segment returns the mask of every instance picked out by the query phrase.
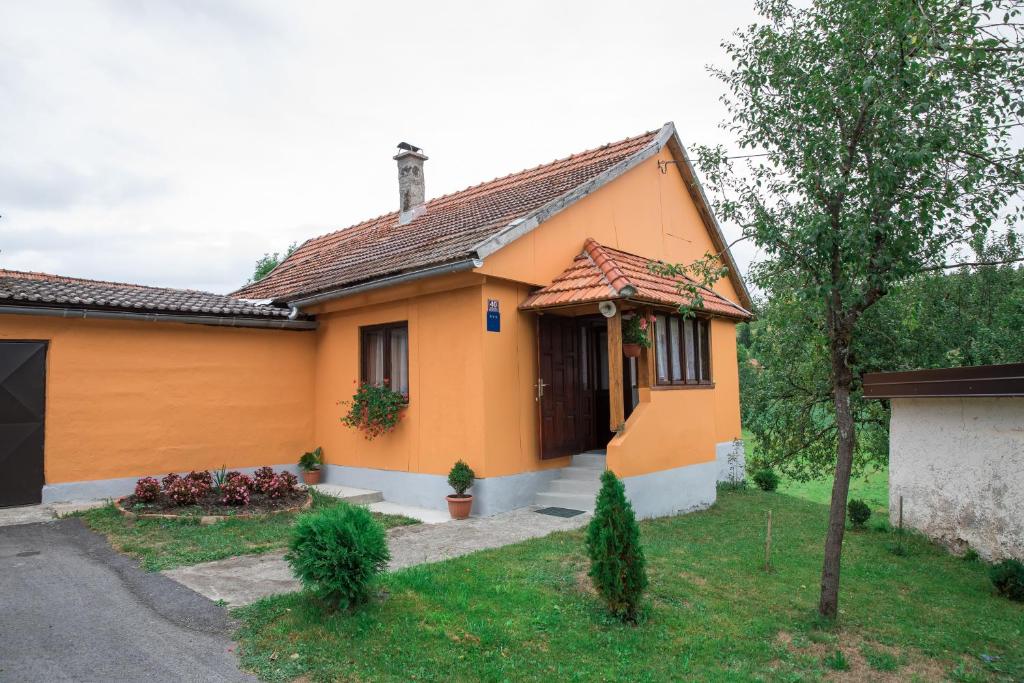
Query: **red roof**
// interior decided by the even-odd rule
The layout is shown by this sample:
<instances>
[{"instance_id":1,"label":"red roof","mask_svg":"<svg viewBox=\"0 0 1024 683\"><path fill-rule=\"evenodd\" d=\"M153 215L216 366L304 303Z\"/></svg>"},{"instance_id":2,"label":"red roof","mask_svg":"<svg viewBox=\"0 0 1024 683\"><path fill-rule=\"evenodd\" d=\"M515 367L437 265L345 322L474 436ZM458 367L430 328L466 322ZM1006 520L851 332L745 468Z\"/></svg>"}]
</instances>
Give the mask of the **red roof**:
<instances>
[{"instance_id":1,"label":"red roof","mask_svg":"<svg viewBox=\"0 0 1024 683\"><path fill-rule=\"evenodd\" d=\"M610 300L627 300L642 303L675 307L691 303L692 296L680 288L683 283L696 283L692 279L668 277L653 273L649 267L650 259L608 247L588 238L585 243L583 252L575 258L573 264L548 285L532 293L519 308L527 310L547 309ZM748 320L752 315L739 305L708 289L703 289L703 310L713 314Z\"/></svg>"},{"instance_id":2,"label":"red roof","mask_svg":"<svg viewBox=\"0 0 1024 683\"><path fill-rule=\"evenodd\" d=\"M501 233L517 220L596 179L603 173L656 145L662 129L626 139L428 201L424 213L405 225L399 224L397 211L305 242L266 277L233 293L237 298L290 300L407 271L475 258L478 245Z\"/></svg>"}]
</instances>

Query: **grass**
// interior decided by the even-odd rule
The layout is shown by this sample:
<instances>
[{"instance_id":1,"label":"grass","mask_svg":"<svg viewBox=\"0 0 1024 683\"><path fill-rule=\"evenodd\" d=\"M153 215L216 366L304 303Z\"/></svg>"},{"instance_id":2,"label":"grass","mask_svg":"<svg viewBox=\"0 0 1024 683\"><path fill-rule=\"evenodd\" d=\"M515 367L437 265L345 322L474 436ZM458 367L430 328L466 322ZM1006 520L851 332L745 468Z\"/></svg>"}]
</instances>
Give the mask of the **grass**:
<instances>
[{"instance_id":1,"label":"grass","mask_svg":"<svg viewBox=\"0 0 1024 683\"><path fill-rule=\"evenodd\" d=\"M717 504L707 511L641 523L650 579L642 624L631 628L607 618L587 579L582 531L567 532L386 575L380 579L378 598L357 612L326 615L314 600L301 593L273 597L234 612L244 622L239 635L244 666L271 681L307 676L308 680L580 681L601 680L816 680L841 673L864 680L932 680L952 675L964 680L1018 680L1024 673L1024 606L996 597L981 564L961 561L916 535L907 536L905 558L889 553L892 532L868 530L846 534L840 620L834 627L815 618L826 506L797 497L749 490L722 493ZM762 572L764 510L773 510L773 572Z\"/></svg>"},{"instance_id":2,"label":"grass","mask_svg":"<svg viewBox=\"0 0 1024 683\"><path fill-rule=\"evenodd\" d=\"M132 520L124 517L111 505L80 513L84 520L92 529L104 534L115 549L140 559L143 568L149 571L157 571L245 554L259 554L286 548L296 513L282 513L251 518L230 519L211 525L201 525L194 519L170 520ZM417 521L403 516L372 513L386 528L417 523ZM313 491L313 509L342 504L339 500Z\"/></svg>"}]
</instances>

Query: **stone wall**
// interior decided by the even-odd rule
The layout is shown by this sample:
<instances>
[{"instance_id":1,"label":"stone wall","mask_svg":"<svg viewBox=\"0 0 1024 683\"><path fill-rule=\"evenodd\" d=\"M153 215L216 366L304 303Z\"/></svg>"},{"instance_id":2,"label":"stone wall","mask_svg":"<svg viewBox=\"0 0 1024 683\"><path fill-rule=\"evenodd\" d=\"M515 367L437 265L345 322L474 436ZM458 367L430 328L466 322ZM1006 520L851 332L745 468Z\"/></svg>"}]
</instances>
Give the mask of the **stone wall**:
<instances>
[{"instance_id":1,"label":"stone wall","mask_svg":"<svg viewBox=\"0 0 1024 683\"><path fill-rule=\"evenodd\" d=\"M958 552L970 547L990 561L1012 556L1024 560L1024 398L966 398L893 399L890 438L890 518L895 526L899 512L899 497L903 497L904 525L918 530Z\"/></svg>"}]
</instances>

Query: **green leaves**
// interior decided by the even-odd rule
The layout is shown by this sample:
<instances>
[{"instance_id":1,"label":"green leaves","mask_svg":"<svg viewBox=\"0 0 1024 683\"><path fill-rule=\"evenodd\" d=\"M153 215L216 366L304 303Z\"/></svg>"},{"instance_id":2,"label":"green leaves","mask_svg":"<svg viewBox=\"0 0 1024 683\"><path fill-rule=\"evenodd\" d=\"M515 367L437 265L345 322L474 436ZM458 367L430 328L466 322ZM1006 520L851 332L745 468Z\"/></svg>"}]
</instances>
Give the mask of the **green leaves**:
<instances>
[{"instance_id":1,"label":"green leaves","mask_svg":"<svg viewBox=\"0 0 1024 683\"><path fill-rule=\"evenodd\" d=\"M631 505L626 499L623 484L612 471L606 469L601 478L602 486L598 494L595 511L586 533L586 546L591 565L589 575L596 589L613 615L626 622L636 623L639 617L640 599L647 586L646 563L639 537L639 529Z\"/></svg>"}]
</instances>

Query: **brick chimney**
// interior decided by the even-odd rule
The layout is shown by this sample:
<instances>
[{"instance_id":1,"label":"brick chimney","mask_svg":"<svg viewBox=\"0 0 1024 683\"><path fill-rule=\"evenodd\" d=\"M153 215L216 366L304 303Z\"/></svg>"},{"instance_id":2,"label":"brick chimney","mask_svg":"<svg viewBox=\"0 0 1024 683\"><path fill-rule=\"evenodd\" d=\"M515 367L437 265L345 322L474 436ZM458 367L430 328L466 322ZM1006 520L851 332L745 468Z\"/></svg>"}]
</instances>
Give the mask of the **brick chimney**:
<instances>
[{"instance_id":1,"label":"brick chimney","mask_svg":"<svg viewBox=\"0 0 1024 683\"><path fill-rule=\"evenodd\" d=\"M393 157L397 161L398 169L400 200L399 223L405 225L424 213L425 198L425 183L423 167L424 163L428 158L421 149L408 143L403 142L398 145L399 153Z\"/></svg>"}]
</instances>

